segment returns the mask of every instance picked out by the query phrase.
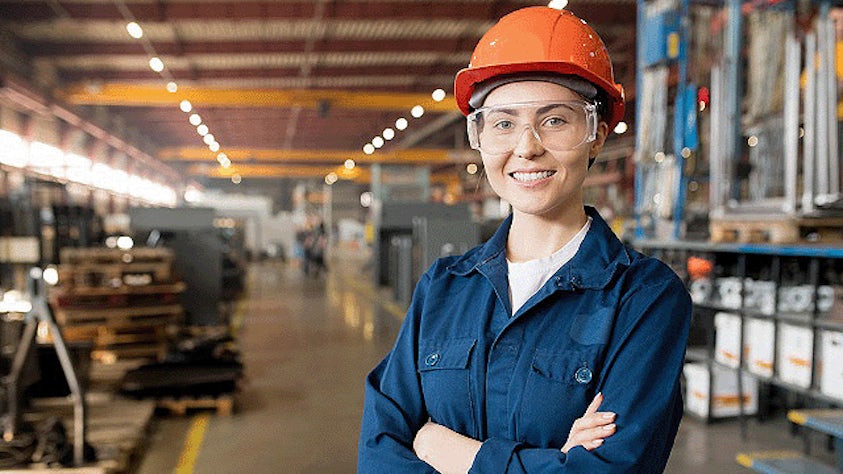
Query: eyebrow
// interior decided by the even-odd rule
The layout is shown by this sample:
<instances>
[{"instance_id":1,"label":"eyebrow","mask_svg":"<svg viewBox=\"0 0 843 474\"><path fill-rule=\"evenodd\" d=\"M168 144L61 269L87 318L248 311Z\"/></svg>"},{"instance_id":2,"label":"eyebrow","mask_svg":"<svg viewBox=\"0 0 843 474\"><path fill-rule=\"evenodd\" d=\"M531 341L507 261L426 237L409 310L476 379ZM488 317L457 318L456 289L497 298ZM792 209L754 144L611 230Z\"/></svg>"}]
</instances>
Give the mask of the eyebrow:
<instances>
[{"instance_id":1,"label":"eyebrow","mask_svg":"<svg viewBox=\"0 0 843 474\"><path fill-rule=\"evenodd\" d=\"M554 109L564 107L565 105L562 101L557 103L549 104L541 107L536 110L536 114L540 115ZM510 115L517 115L514 108L495 108L489 112L495 112L504 113Z\"/></svg>"}]
</instances>

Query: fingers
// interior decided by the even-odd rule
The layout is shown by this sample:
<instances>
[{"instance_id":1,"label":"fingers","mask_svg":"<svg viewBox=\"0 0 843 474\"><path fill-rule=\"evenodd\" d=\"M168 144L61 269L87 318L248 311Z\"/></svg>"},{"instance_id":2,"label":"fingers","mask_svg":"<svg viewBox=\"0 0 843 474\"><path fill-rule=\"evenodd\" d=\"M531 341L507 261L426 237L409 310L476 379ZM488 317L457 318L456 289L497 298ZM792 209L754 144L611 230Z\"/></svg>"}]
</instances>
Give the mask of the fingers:
<instances>
[{"instance_id":1,"label":"fingers","mask_svg":"<svg viewBox=\"0 0 843 474\"><path fill-rule=\"evenodd\" d=\"M570 435L568 442L569 446L582 446L587 450L591 450L601 446L606 438L612 436L616 431L616 426L613 422L609 424L582 430L578 430Z\"/></svg>"},{"instance_id":2,"label":"fingers","mask_svg":"<svg viewBox=\"0 0 843 474\"><path fill-rule=\"evenodd\" d=\"M598 413L588 414L576 420L573 425L573 428L578 430L583 429L587 429L607 425L614 422L616 414L612 412L596 412Z\"/></svg>"},{"instance_id":3,"label":"fingers","mask_svg":"<svg viewBox=\"0 0 843 474\"><path fill-rule=\"evenodd\" d=\"M585 416L597 412L597 410L603 401L603 397L602 392L598 392L590 404L585 411Z\"/></svg>"}]
</instances>

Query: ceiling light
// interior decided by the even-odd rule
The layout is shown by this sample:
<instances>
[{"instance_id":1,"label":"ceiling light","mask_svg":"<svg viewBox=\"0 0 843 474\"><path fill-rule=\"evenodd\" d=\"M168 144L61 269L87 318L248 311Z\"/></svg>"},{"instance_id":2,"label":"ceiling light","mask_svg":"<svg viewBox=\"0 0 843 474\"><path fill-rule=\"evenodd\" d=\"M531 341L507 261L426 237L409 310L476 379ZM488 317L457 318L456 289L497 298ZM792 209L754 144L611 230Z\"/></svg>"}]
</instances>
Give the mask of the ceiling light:
<instances>
[{"instance_id":1,"label":"ceiling light","mask_svg":"<svg viewBox=\"0 0 843 474\"><path fill-rule=\"evenodd\" d=\"M228 159L227 155L224 153L219 153L217 156L217 160L219 161L223 161Z\"/></svg>"},{"instance_id":2,"label":"ceiling light","mask_svg":"<svg viewBox=\"0 0 843 474\"><path fill-rule=\"evenodd\" d=\"M374 147L379 149L380 148L385 144L385 142L383 138L379 136L377 136L373 138L371 142Z\"/></svg>"},{"instance_id":3,"label":"ceiling light","mask_svg":"<svg viewBox=\"0 0 843 474\"><path fill-rule=\"evenodd\" d=\"M469 163L466 167L466 172L471 175L477 174L478 168L477 164L473 163Z\"/></svg>"},{"instance_id":4,"label":"ceiling light","mask_svg":"<svg viewBox=\"0 0 843 474\"><path fill-rule=\"evenodd\" d=\"M757 136L750 136L747 141L749 147L754 147L758 145L758 141L759 141Z\"/></svg>"},{"instance_id":5,"label":"ceiling light","mask_svg":"<svg viewBox=\"0 0 843 474\"><path fill-rule=\"evenodd\" d=\"M186 113L188 113L192 111L192 104L187 100L182 100L179 105L180 109L181 110Z\"/></svg>"},{"instance_id":6,"label":"ceiling light","mask_svg":"<svg viewBox=\"0 0 843 474\"><path fill-rule=\"evenodd\" d=\"M242 177L238 174L233 174L231 178L232 183L236 184L240 184L242 181Z\"/></svg>"},{"instance_id":7,"label":"ceiling light","mask_svg":"<svg viewBox=\"0 0 843 474\"><path fill-rule=\"evenodd\" d=\"M206 145L210 145L211 143L215 142L215 138L213 134L208 133L203 136L203 140Z\"/></svg>"},{"instance_id":8,"label":"ceiling light","mask_svg":"<svg viewBox=\"0 0 843 474\"><path fill-rule=\"evenodd\" d=\"M406 129L408 125L408 121L404 118L403 117L396 120L395 125L398 130L401 131Z\"/></svg>"},{"instance_id":9,"label":"ceiling light","mask_svg":"<svg viewBox=\"0 0 843 474\"><path fill-rule=\"evenodd\" d=\"M197 127L197 132L199 135L204 136L208 134L209 133L209 129L207 125L203 124L202 124Z\"/></svg>"},{"instance_id":10,"label":"ceiling light","mask_svg":"<svg viewBox=\"0 0 843 474\"><path fill-rule=\"evenodd\" d=\"M565 8L568 4L568 0L551 0L548 5L548 7L555 9L561 10Z\"/></svg>"},{"instance_id":11,"label":"ceiling light","mask_svg":"<svg viewBox=\"0 0 843 474\"><path fill-rule=\"evenodd\" d=\"M190 121L191 125L197 126L201 124L202 123L202 119L201 118L198 114L194 113L192 114L191 114L189 118L189 123Z\"/></svg>"},{"instance_id":12,"label":"ceiling light","mask_svg":"<svg viewBox=\"0 0 843 474\"><path fill-rule=\"evenodd\" d=\"M419 118L423 116L424 112L424 108L420 105L416 105L411 109L411 113L412 117L417 118Z\"/></svg>"},{"instance_id":13,"label":"ceiling light","mask_svg":"<svg viewBox=\"0 0 843 474\"><path fill-rule=\"evenodd\" d=\"M391 128L387 128L383 131L382 135L384 139L388 141L389 140L393 139L395 136L395 131Z\"/></svg>"},{"instance_id":14,"label":"ceiling light","mask_svg":"<svg viewBox=\"0 0 843 474\"><path fill-rule=\"evenodd\" d=\"M173 93L177 92L178 88L177 84L175 82L171 81L170 83L169 81L166 87L166 88L168 92Z\"/></svg>"},{"instance_id":15,"label":"ceiling light","mask_svg":"<svg viewBox=\"0 0 843 474\"><path fill-rule=\"evenodd\" d=\"M368 191L361 193L360 198L360 203L362 207L367 208L371 206L373 200L373 196L372 192Z\"/></svg>"},{"instance_id":16,"label":"ceiling light","mask_svg":"<svg viewBox=\"0 0 843 474\"><path fill-rule=\"evenodd\" d=\"M215 152L219 151L220 147L219 143L215 142L212 142L212 143L208 145L210 150L213 152Z\"/></svg>"},{"instance_id":17,"label":"ceiling light","mask_svg":"<svg viewBox=\"0 0 843 474\"><path fill-rule=\"evenodd\" d=\"M325 176L325 183L329 185L331 185L337 182L338 180L338 176L336 173L332 172Z\"/></svg>"},{"instance_id":18,"label":"ceiling light","mask_svg":"<svg viewBox=\"0 0 843 474\"><path fill-rule=\"evenodd\" d=\"M367 143L367 144L363 146L363 152L368 155L370 155L374 153L375 149L374 145L370 144L372 143Z\"/></svg>"},{"instance_id":19,"label":"ceiling light","mask_svg":"<svg viewBox=\"0 0 843 474\"><path fill-rule=\"evenodd\" d=\"M446 92L442 89L440 88L433 91L432 96L433 100L437 102L441 102L446 96Z\"/></svg>"},{"instance_id":20,"label":"ceiling light","mask_svg":"<svg viewBox=\"0 0 843 474\"><path fill-rule=\"evenodd\" d=\"M352 159L347 159L346 161L345 159L344 166L345 168L350 170L355 168L356 164L354 160Z\"/></svg>"},{"instance_id":21,"label":"ceiling light","mask_svg":"<svg viewBox=\"0 0 843 474\"><path fill-rule=\"evenodd\" d=\"M225 169L229 169L230 168L232 164L230 160L229 162L227 159L227 161L220 163L221 167Z\"/></svg>"},{"instance_id":22,"label":"ceiling light","mask_svg":"<svg viewBox=\"0 0 843 474\"><path fill-rule=\"evenodd\" d=\"M149 65L151 69L155 72L162 72L164 68L164 64L162 60L160 58L156 57L152 57L149 61Z\"/></svg>"},{"instance_id":23,"label":"ceiling light","mask_svg":"<svg viewBox=\"0 0 843 474\"><path fill-rule=\"evenodd\" d=\"M139 39L143 37L143 31L140 25L133 21L126 24L126 29L129 34L132 38Z\"/></svg>"},{"instance_id":24,"label":"ceiling light","mask_svg":"<svg viewBox=\"0 0 843 474\"><path fill-rule=\"evenodd\" d=\"M625 133L628 129L628 126L626 122L622 121L615 126L614 131L617 134L621 134Z\"/></svg>"}]
</instances>

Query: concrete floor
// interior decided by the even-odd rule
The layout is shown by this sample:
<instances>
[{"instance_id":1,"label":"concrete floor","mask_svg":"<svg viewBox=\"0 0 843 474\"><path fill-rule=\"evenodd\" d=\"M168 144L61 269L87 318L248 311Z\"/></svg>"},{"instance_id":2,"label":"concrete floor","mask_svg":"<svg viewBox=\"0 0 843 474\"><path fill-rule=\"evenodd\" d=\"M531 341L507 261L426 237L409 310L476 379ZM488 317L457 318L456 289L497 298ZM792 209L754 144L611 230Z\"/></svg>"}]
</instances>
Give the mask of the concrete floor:
<instances>
[{"instance_id":1,"label":"concrete floor","mask_svg":"<svg viewBox=\"0 0 843 474\"><path fill-rule=\"evenodd\" d=\"M364 375L388 352L399 326L399 311L383 292L377 293L360 270L360 262L346 261L332 265L332 272L323 278L306 278L293 266L277 264L255 264L250 270L248 290L242 310L240 341L247 377L244 389L236 397L235 414L229 417L211 416L198 444L186 447L199 451L194 460L183 457L190 428L196 426L196 418L184 417L157 418L144 455L136 471L142 474L174 472L221 473L349 473L355 471L357 437L362 409ZM760 424L750 420L747 439L742 441L736 421L704 424L685 417L667 471L673 473L731 473L750 472L735 463L735 452L774 449L801 449L802 440L790 436L787 422L780 418ZM822 443L814 442L814 451L822 451ZM831 460L829 453L819 453Z\"/></svg>"}]
</instances>

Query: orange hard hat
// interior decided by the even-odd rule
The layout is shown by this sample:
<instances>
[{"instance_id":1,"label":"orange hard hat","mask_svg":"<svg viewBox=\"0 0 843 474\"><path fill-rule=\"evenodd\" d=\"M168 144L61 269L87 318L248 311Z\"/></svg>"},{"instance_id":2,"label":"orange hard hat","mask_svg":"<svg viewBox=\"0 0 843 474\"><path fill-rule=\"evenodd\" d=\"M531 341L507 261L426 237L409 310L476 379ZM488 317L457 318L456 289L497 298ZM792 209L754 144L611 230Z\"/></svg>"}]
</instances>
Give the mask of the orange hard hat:
<instances>
[{"instance_id":1,"label":"orange hard hat","mask_svg":"<svg viewBox=\"0 0 843 474\"><path fill-rule=\"evenodd\" d=\"M594 30L583 20L566 10L560 10L542 6L519 9L503 17L481 38L474 51L469 66L457 73L454 86L456 101L463 114L469 114L472 109L469 102L476 85L494 77L522 73L550 73L576 76L589 82L604 92L607 99L605 119L611 130L624 116L624 94L622 85L615 83L611 60L603 42Z\"/></svg>"}]
</instances>

